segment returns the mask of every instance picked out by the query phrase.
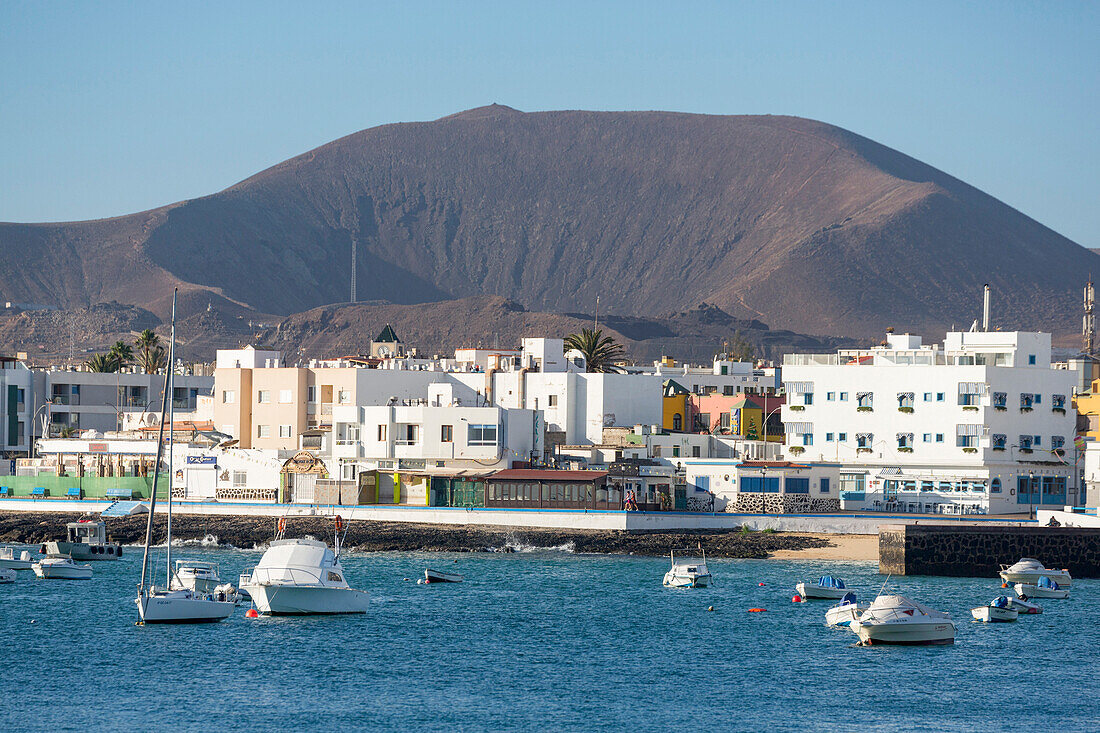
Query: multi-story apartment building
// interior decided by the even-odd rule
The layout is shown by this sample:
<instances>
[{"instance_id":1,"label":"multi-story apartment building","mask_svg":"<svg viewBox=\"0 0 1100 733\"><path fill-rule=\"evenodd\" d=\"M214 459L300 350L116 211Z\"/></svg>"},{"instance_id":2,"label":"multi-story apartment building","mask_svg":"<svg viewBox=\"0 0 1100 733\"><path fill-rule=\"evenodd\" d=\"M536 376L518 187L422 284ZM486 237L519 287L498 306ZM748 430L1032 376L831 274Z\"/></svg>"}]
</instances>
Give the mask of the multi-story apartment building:
<instances>
[{"instance_id":1,"label":"multi-story apartment building","mask_svg":"<svg viewBox=\"0 0 1100 733\"><path fill-rule=\"evenodd\" d=\"M52 370L38 373L42 380L38 389L39 405L48 402L50 432L55 435L67 428L74 432L93 430L100 432L120 430L124 412L145 410L151 413L159 413L164 375L136 373L103 373L76 371ZM192 413L196 408L200 396L209 395L215 379L208 376L175 374L171 398L174 409Z\"/></svg>"},{"instance_id":2,"label":"multi-story apartment building","mask_svg":"<svg viewBox=\"0 0 1100 733\"><path fill-rule=\"evenodd\" d=\"M1074 501L1077 489L1074 438L1075 418L1069 404L1076 375L1052 368L1050 334L1023 332L972 332L949 332L942 347L923 345L919 336L889 334L884 346L822 355L789 355L784 361L783 380L788 400L782 411L789 456L797 460L842 463L841 486L845 507L892 510L1009 513L1029 512L1037 504L1063 505Z\"/></svg>"},{"instance_id":3,"label":"multi-story apartment building","mask_svg":"<svg viewBox=\"0 0 1100 733\"><path fill-rule=\"evenodd\" d=\"M5 457L11 458L28 454L32 441L32 424L34 412L38 409L34 402L34 373L22 362L12 358L0 357L0 430L3 436L0 451ZM0 468L0 472L10 472L10 465Z\"/></svg>"}]
</instances>

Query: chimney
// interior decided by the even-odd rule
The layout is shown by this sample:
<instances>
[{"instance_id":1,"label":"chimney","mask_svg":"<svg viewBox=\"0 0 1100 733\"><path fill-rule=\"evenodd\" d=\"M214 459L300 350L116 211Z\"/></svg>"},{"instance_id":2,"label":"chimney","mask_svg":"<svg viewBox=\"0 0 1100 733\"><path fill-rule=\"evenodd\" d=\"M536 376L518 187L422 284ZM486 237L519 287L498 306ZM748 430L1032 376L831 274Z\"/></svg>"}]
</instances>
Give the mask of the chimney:
<instances>
[{"instance_id":1,"label":"chimney","mask_svg":"<svg viewBox=\"0 0 1100 733\"><path fill-rule=\"evenodd\" d=\"M991 293L990 286L987 282L983 287L984 302L983 309L983 331L988 332L990 327L990 297Z\"/></svg>"}]
</instances>

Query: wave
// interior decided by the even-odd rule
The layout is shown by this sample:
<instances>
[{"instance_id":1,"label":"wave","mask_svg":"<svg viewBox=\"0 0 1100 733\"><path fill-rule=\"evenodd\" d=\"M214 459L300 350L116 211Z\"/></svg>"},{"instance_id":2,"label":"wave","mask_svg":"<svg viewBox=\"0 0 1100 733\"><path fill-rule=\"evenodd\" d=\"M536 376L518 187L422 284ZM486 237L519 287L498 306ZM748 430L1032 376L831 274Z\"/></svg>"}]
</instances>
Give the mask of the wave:
<instances>
[{"instance_id":1,"label":"wave","mask_svg":"<svg viewBox=\"0 0 1100 733\"><path fill-rule=\"evenodd\" d=\"M501 547L492 547L486 548L492 552L508 552L521 553L552 552L575 553L575 543L571 541L552 546L543 546L532 544L511 535Z\"/></svg>"},{"instance_id":2,"label":"wave","mask_svg":"<svg viewBox=\"0 0 1100 733\"><path fill-rule=\"evenodd\" d=\"M200 539L174 539L172 543L173 547L192 547L215 548L219 547L230 548L234 547L230 544L221 544L217 535L211 534L206 534Z\"/></svg>"}]
</instances>

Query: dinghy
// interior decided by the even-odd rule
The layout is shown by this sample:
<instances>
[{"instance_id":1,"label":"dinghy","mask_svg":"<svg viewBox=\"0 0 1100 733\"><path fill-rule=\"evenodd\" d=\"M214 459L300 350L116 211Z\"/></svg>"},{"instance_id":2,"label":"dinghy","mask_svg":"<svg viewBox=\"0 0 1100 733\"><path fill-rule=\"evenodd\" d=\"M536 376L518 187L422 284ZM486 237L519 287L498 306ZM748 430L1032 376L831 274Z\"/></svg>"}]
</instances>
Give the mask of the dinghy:
<instances>
[{"instance_id":1,"label":"dinghy","mask_svg":"<svg viewBox=\"0 0 1100 733\"><path fill-rule=\"evenodd\" d=\"M1016 621L1018 617L1018 611L1012 608L1009 599L1005 596L999 596L987 605L972 609L972 615L975 620L983 622L1007 622Z\"/></svg>"},{"instance_id":2,"label":"dinghy","mask_svg":"<svg viewBox=\"0 0 1100 733\"><path fill-rule=\"evenodd\" d=\"M796 583L796 590L803 598L839 600L848 592L843 580L827 575L821 577L815 585L803 582Z\"/></svg>"},{"instance_id":3,"label":"dinghy","mask_svg":"<svg viewBox=\"0 0 1100 733\"><path fill-rule=\"evenodd\" d=\"M825 616L827 626L834 628L841 628L850 626L851 622L869 608L867 605L857 605L855 593L849 592L842 597L841 602L827 609Z\"/></svg>"},{"instance_id":4,"label":"dinghy","mask_svg":"<svg viewBox=\"0 0 1100 733\"><path fill-rule=\"evenodd\" d=\"M1061 587L1058 583L1047 577L1043 576L1038 579L1037 583L1033 584L1023 583L1016 583L1014 589L1017 595L1023 599L1036 598L1067 599L1069 595L1069 590Z\"/></svg>"},{"instance_id":5,"label":"dinghy","mask_svg":"<svg viewBox=\"0 0 1100 733\"><path fill-rule=\"evenodd\" d=\"M464 576L456 573L446 573L426 568L424 582L425 584L436 583L458 583L464 581Z\"/></svg>"},{"instance_id":6,"label":"dinghy","mask_svg":"<svg viewBox=\"0 0 1100 733\"><path fill-rule=\"evenodd\" d=\"M1029 615L1036 614L1040 614L1044 611L1039 604L1028 601L1018 597L1008 597L1009 607L1021 614L1025 614Z\"/></svg>"}]
</instances>

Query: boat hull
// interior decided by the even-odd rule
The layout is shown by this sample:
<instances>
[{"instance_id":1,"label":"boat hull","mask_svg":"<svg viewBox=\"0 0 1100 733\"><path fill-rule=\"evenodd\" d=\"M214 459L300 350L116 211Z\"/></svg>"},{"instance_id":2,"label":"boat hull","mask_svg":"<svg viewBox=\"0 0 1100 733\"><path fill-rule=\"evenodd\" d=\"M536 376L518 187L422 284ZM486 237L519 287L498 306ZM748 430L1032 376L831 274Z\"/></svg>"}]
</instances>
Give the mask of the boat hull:
<instances>
[{"instance_id":1,"label":"boat hull","mask_svg":"<svg viewBox=\"0 0 1100 733\"><path fill-rule=\"evenodd\" d=\"M176 591L165 594L143 595L135 599L141 621L146 624L160 623L165 624L210 623L219 622L230 616L236 605L231 602L221 602L201 597L196 597L189 593Z\"/></svg>"},{"instance_id":2,"label":"boat hull","mask_svg":"<svg viewBox=\"0 0 1100 733\"><path fill-rule=\"evenodd\" d=\"M667 587L686 588L701 588L708 587L711 582L712 578L710 574L677 574L670 571L664 578L663 584Z\"/></svg>"},{"instance_id":3,"label":"boat hull","mask_svg":"<svg viewBox=\"0 0 1100 733\"><path fill-rule=\"evenodd\" d=\"M259 613L265 615L320 615L366 613L369 602L369 593L349 588L340 588L304 585L250 584L242 587L250 596Z\"/></svg>"},{"instance_id":4,"label":"boat hull","mask_svg":"<svg viewBox=\"0 0 1100 733\"><path fill-rule=\"evenodd\" d=\"M827 588L816 585L807 584L802 582L796 584L796 591L804 598L813 599L840 600L843 596L851 591L847 589Z\"/></svg>"},{"instance_id":5,"label":"boat hull","mask_svg":"<svg viewBox=\"0 0 1100 733\"><path fill-rule=\"evenodd\" d=\"M989 606L984 606L972 609L972 616L976 621L987 622L1012 622L1017 620L1019 612L1009 608L997 608Z\"/></svg>"},{"instance_id":6,"label":"boat hull","mask_svg":"<svg viewBox=\"0 0 1100 733\"><path fill-rule=\"evenodd\" d=\"M1014 587L1015 592L1019 597L1034 598L1061 599L1065 599L1069 597L1069 590L1062 588L1054 589L1041 587L1036 585L1017 583Z\"/></svg>"},{"instance_id":7,"label":"boat hull","mask_svg":"<svg viewBox=\"0 0 1100 733\"><path fill-rule=\"evenodd\" d=\"M1003 582L1010 584L1020 583L1033 585L1037 583L1040 577L1047 577L1058 584L1061 588L1070 587L1072 583L1071 575L1067 572L1063 571L1053 571L1048 569L1043 571L1018 571L1018 572L1003 570L999 574Z\"/></svg>"},{"instance_id":8,"label":"boat hull","mask_svg":"<svg viewBox=\"0 0 1100 733\"><path fill-rule=\"evenodd\" d=\"M13 569L0 568L0 584L13 583L16 579L16 573Z\"/></svg>"},{"instance_id":9,"label":"boat hull","mask_svg":"<svg viewBox=\"0 0 1100 733\"><path fill-rule=\"evenodd\" d=\"M464 576L459 574L445 573L428 569L425 572L425 583L456 583L463 582Z\"/></svg>"},{"instance_id":10,"label":"boat hull","mask_svg":"<svg viewBox=\"0 0 1100 733\"><path fill-rule=\"evenodd\" d=\"M944 621L908 623L863 624L858 619L851 622L850 627L864 645L949 645L954 643L955 633L954 624Z\"/></svg>"},{"instance_id":11,"label":"boat hull","mask_svg":"<svg viewBox=\"0 0 1100 733\"><path fill-rule=\"evenodd\" d=\"M19 570L26 570L31 569L33 562L32 560L23 560L13 559L15 560L0 559L0 569Z\"/></svg>"},{"instance_id":12,"label":"boat hull","mask_svg":"<svg viewBox=\"0 0 1100 733\"><path fill-rule=\"evenodd\" d=\"M47 579L85 580L92 578L92 569L88 566L60 565L36 563L31 567L38 578Z\"/></svg>"},{"instance_id":13,"label":"boat hull","mask_svg":"<svg viewBox=\"0 0 1100 733\"><path fill-rule=\"evenodd\" d=\"M63 556L70 557L74 560L85 561L94 561L117 560L122 556L122 548L119 544L93 545L82 543L76 543L64 541L52 541L45 544L46 554L52 556Z\"/></svg>"},{"instance_id":14,"label":"boat hull","mask_svg":"<svg viewBox=\"0 0 1100 733\"><path fill-rule=\"evenodd\" d=\"M854 604L831 608L825 612L826 625L835 628L842 628L849 627L852 622L869 607L865 605L861 606Z\"/></svg>"},{"instance_id":15,"label":"boat hull","mask_svg":"<svg viewBox=\"0 0 1100 733\"><path fill-rule=\"evenodd\" d=\"M1042 607L1037 604L1035 604L1023 601L1018 598L1009 597L1009 608L1016 611L1019 614L1041 614L1043 611Z\"/></svg>"}]
</instances>

